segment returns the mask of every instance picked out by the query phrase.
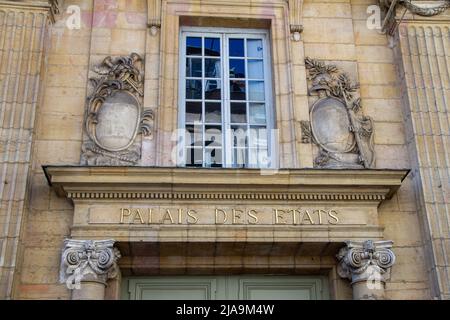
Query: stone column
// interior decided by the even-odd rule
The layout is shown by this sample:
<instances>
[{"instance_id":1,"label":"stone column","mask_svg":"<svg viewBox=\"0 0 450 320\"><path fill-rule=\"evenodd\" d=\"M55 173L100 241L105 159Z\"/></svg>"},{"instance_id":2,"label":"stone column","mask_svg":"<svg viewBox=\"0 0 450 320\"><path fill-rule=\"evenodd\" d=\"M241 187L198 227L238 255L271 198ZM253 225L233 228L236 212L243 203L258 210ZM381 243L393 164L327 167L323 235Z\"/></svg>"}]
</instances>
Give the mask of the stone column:
<instances>
[{"instance_id":1,"label":"stone column","mask_svg":"<svg viewBox=\"0 0 450 320\"><path fill-rule=\"evenodd\" d=\"M417 206L423 221L422 225L426 252L426 260L431 284L432 298L441 299L450 299L450 156L450 66L449 62L450 50L450 1L426 1L426 3L399 1L407 10L401 7L393 14L391 19L396 31L392 36L393 49L398 62L399 80L402 89L403 111L405 126L406 141L410 157L411 171L416 194Z\"/></svg>"},{"instance_id":2,"label":"stone column","mask_svg":"<svg viewBox=\"0 0 450 320\"><path fill-rule=\"evenodd\" d=\"M12 295L22 221L31 156L35 115L39 100L39 96L44 57L44 39L49 25L54 19L54 14L58 12L58 0L44 1L25 0L21 1L8 1L2 0L0 4L0 156L0 299L10 299Z\"/></svg>"},{"instance_id":3,"label":"stone column","mask_svg":"<svg viewBox=\"0 0 450 320\"><path fill-rule=\"evenodd\" d=\"M96 241L90 240L80 240L66 239L64 243L64 248L61 263L60 279L61 283L65 283L69 289L73 290L72 295L72 300L105 300L105 291L107 280L114 278L118 275L118 271L117 261L121 256L119 250L114 247L115 240L100 240Z\"/></svg>"},{"instance_id":4,"label":"stone column","mask_svg":"<svg viewBox=\"0 0 450 320\"><path fill-rule=\"evenodd\" d=\"M363 242L355 241L347 241L346 246L341 249L337 256L339 262L338 269L338 273L341 277L350 279L353 291L353 300L380 300L385 299L384 290L386 281L389 280L391 268L395 262L395 256L391 249L393 241L376 241L368 240Z\"/></svg>"}]
</instances>

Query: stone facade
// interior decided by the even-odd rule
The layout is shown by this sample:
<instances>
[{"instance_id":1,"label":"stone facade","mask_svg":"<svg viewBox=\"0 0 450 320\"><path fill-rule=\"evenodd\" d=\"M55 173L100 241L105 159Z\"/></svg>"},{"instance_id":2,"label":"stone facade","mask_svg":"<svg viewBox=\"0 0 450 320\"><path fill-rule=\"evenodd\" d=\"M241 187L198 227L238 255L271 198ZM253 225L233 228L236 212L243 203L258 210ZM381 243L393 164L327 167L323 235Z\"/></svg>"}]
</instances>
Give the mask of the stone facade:
<instances>
[{"instance_id":1,"label":"stone facade","mask_svg":"<svg viewBox=\"0 0 450 320\"><path fill-rule=\"evenodd\" d=\"M0 123L1 127L0 242L0 299L118 299L122 275L252 273L327 274L331 298L348 299L355 298L420 299L446 299L450 298L449 265L449 106L449 8L443 7L438 14L425 16L407 1L401 1L388 12L391 1L361 0L229 0L225 1L175 0L88 0L30 1L0 1ZM270 38L275 124L278 129L278 162L280 170L273 174L225 169L214 174L176 168L172 155L175 143L172 136L178 125L178 78L180 26L263 28L269 30ZM139 160L129 168L87 167L83 160L84 147L91 139L86 129L87 99L96 91L88 79L98 77L95 67L134 53L142 58L142 94L138 110L151 115L146 134L139 133L135 141L140 147ZM313 82L306 61L307 57L336 67L359 85L360 113L372 121L374 163L359 170L344 168L341 176L328 170L315 168L320 148L306 133L311 120L310 109L319 98L311 89ZM88 289L72 293L60 279L63 251L71 242L65 239L89 240L77 243L80 252L97 252L94 242L112 251L112 242L99 241L113 239L123 258L108 260L121 271L99 279L83 279L81 286ZM150 207L175 209L189 206L201 215L211 209L236 210L241 207L247 223L220 229L207 222L190 227L183 224L168 227L147 225L148 219L132 210ZM334 225L332 216L321 225L286 228L272 220L263 226L252 225L251 209L264 212L290 205L309 206L312 210L337 210L342 216L343 225ZM365 292L349 280L352 270L342 273L342 259L354 247L373 266L379 260L366 258L382 250L393 252L395 264L377 265L390 276L382 278L382 291ZM387 13L385 32L368 27L368 6L381 5L382 12ZM187 187L184 176L199 184ZM428 8L441 4L426 0Z\"/></svg>"}]
</instances>

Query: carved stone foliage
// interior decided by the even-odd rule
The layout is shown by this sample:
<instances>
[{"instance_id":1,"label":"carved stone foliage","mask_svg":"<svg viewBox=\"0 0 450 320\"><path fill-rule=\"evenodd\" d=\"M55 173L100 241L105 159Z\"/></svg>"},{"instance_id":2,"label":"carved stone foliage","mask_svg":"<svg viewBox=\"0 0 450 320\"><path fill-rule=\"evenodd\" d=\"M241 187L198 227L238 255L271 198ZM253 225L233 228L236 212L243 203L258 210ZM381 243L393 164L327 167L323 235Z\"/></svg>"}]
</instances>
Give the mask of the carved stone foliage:
<instances>
[{"instance_id":1,"label":"carved stone foliage","mask_svg":"<svg viewBox=\"0 0 450 320\"><path fill-rule=\"evenodd\" d=\"M413 4L410 0L399 0L395 3L404 6L408 10L413 13L422 16L434 16L439 14L443 12L448 8L450 8L450 0L445 0L440 4L433 6L428 6L430 5L425 6ZM393 2L393 0L380 0L380 3L383 7L388 9Z\"/></svg>"},{"instance_id":2,"label":"carved stone foliage","mask_svg":"<svg viewBox=\"0 0 450 320\"><path fill-rule=\"evenodd\" d=\"M113 246L115 242L114 240L101 240L97 241L89 240L80 240L66 239L64 245L61 263L60 279L61 283L66 283L70 289L79 288L80 282L87 280L96 280L106 284L107 279L115 278L118 273L117 261L121 256L119 250Z\"/></svg>"},{"instance_id":3,"label":"carved stone foliage","mask_svg":"<svg viewBox=\"0 0 450 320\"><path fill-rule=\"evenodd\" d=\"M396 9L397 5L403 6L407 10L412 13L420 16L429 17L441 14L447 9L450 8L450 0L444 0L440 3L436 5L424 4L413 4L411 0L379 0L380 6L385 14L383 23L382 30L383 31L390 35L393 35L396 28L395 15L396 17Z\"/></svg>"},{"instance_id":4,"label":"carved stone foliage","mask_svg":"<svg viewBox=\"0 0 450 320\"><path fill-rule=\"evenodd\" d=\"M360 281L377 280L385 283L390 277L390 271L395 262L396 257L392 250L391 250L393 242L391 241L376 241L368 240L363 242L355 241L347 241L346 246L341 249L337 255L337 259L339 260L338 273L341 277L351 280L352 284Z\"/></svg>"},{"instance_id":5,"label":"carved stone foliage","mask_svg":"<svg viewBox=\"0 0 450 320\"><path fill-rule=\"evenodd\" d=\"M305 123L301 123L303 143L311 142L319 146L319 153L315 160L315 166L322 168L370 168L374 166L375 159L373 143L373 122L371 118L361 114L360 98L356 97L356 92L359 86L353 83L347 74L343 72L333 65L328 65L314 59L306 58L305 63L311 83L310 93L317 92L319 99L310 107L310 127Z\"/></svg>"},{"instance_id":6,"label":"carved stone foliage","mask_svg":"<svg viewBox=\"0 0 450 320\"><path fill-rule=\"evenodd\" d=\"M141 159L141 144L137 137L139 133L151 137L154 117L152 110L144 110L142 104L143 89L142 60L138 54L132 52L129 56L114 58L107 56L102 63L93 70L99 77L90 79L94 88L92 93L88 99L85 120L85 129L89 139L83 144L81 163L89 165L134 165Z\"/></svg>"}]
</instances>

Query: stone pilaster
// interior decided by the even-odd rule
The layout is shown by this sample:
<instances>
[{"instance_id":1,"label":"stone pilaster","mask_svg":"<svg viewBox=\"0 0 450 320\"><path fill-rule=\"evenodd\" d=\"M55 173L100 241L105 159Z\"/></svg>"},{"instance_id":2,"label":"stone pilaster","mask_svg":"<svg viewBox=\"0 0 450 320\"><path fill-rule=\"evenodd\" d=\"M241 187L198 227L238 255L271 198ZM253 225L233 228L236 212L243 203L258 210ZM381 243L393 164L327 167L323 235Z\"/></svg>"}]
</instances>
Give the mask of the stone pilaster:
<instances>
[{"instance_id":1,"label":"stone pilaster","mask_svg":"<svg viewBox=\"0 0 450 320\"><path fill-rule=\"evenodd\" d=\"M394 49L399 67L399 78L402 89L403 110L412 174L418 201L417 205L423 218L424 242L427 254L428 271L430 278L433 298L450 299L450 175L450 125L449 121L450 103L450 31L449 27L450 15L450 2L428 1L427 9L409 8L398 27L394 43ZM396 23L400 23L400 13L397 11ZM425 8L425 4L420 4L421 8Z\"/></svg>"},{"instance_id":2,"label":"stone pilaster","mask_svg":"<svg viewBox=\"0 0 450 320\"><path fill-rule=\"evenodd\" d=\"M390 271L395 262L395 256L391 249L393 241L376 241L368 240L363 242L355 241L347 241L346 246L341 249L337 256L339 261L338 270L338 274L342 277L350 280L353 291L353 299L358 300L374 300L385 299L384 290L385 282L390 279Z\"/></svg>"},{"instance_id":3,"label":"stone pilaster","mask_svg":"<svg viewBox=\"0 0 450 320\"><path fill-rule=\"evenodd\" d=\"M18 251L18 246L24 208L25 193L27 184L35 116L38 102L44 49L44 39L49 22L53 21L54 14L58 12L58 1L33 1L0 1L0 156L0 299L7 299L11 298Z\"/></svg>"},{"instance_id":4,"label":"stone pilaster","mask_svg":"<svg viewBox=\"0 0 450 320\"><path fill-rule=\"evenodd\" d=\"M101 240L97 241L89 240L79 240L67 239L64 244L64 248L61 261L60 282L66 284L68 288L73 290L72 295L72 300L101 300L105 299L105 291L107 280L115 278L118 274L117 260L121 257L119 250L114 247L115 240Z\"/></svg>"}]
</instances>

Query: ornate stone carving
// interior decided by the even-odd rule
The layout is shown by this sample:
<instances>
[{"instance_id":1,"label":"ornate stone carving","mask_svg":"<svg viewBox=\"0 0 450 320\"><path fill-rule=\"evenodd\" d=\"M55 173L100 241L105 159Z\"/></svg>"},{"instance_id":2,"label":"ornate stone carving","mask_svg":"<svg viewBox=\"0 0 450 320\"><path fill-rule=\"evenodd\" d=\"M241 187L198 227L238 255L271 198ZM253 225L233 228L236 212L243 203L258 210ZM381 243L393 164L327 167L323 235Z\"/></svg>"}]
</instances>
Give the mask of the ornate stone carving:
<instances>
[{"instance_id":1,"label":"ornate stone carving","mask_svg":"<svg viewBox=\"0 0 450 320\"><path fill-rule=\"evenodd\" d=\"M333 65L328 65L314 59L306 58L305 65L309 72L309 80L313 81L309 92L318 92L319 99L313 104L310 110L311 130L311 141L319 146L319 154L315 160L315 167L332 168L370 168L374 166L375 158L373 144L373 123L371 118L360 114L360 99L354 96L359 86L351 81L348 75Z\"/></svg>"},{"instance_id":2,"label":"ornate stone carving","mask_svg":"<svg viewBox=\"0 0 450 320\"><path fill-rule=\"evenodd\" d=\"M292 39L295 41L299 41L300 39L300 34L302 33L303 29L302 20L301 22L302 16L302 8L303 0L288 0L289 10L289 15L290 31L292 35Z\"/></svg>"},{"instance_id":3,"label":"ornate stone carving","mask_svg":"<svg viewBox=\"0 0 450 320\"><path fill-rule=\"evenodd\" d=\"M89 280L96 280L105 283L109 279L115 278L118 273L117 261L121 256L119 250L113 246L116 240L101 240L97 241L89 240L80 240L66 239L64 243L64 248L61 261L60 280L61 283L66 283L70 289L79 288L82 281Z\"/></svg>"},{"instance_id":4,"label":"ornate stone carving","mask_svg":"<svg viewBox=\"0 0 450 320\"><path fill-rule=\"evenodd\" d=\"M106 57L100 66L93 69L100 77L91 79L94 89L88 100L85 121L85 129L89 139L82 145L82 164L95 165L132 165L137 163L141 156L141 146L136 136L141 133L145 136L152 136L153 110L143 110L142 104L143 88L143 80L141 68L142 58L134 52L129 56L116 58Z\"/></svg>"},{"instance_id":5,"label":"ornate stone carving","mask_svg":"<svg viewBox=\"0 0 450 320\"><path fill-rule=\"evenodd\" d=\"M312 134L310 121L301 120L300 123L302 135L301 140L301 142L307 144L312 143L314 138Z\"/></svg>"},{"instance_id":6,"label":"ornate stone carving","mask_svg":"<svg viewBox=\"0 0 450 320\"><path fill-rule=\"evenodd\" d=\"M379 0L380 6L385 13L385 17L383 23L382 30L392 36L396 28L395 18L396 12L396 6L399 5L404 6L407 10L416 15L428 17L437 15L443 13L446 9L450 8L450 0L444 0L440 3L436 5L430 5L428 4L424 6L413 4L411 0Z\"/></svg>"},{"instance_id":7,"label":"ornate stone carving","mask_svg":"<svg viewBox=\"0 0 450 320\"><path fill-rule=\"evenodd\" d=\"M161 26L161 0L147 0L148 10L148 26L152 35L156 35Z\"/></svg>"},{"instance_id":8,"label":"ornate stone carving","mask_svg":"<svg viewBox=\"0 0 450 320\"><path fill-rule=\"evenodd\" d=\"M368 240L363 242L351 241L346 241L346 246L341 249L337 255L337 258L339 262L337 273L342 277L351 280L352 284L363 281L369 281L373 280L377 281L386 282L390 277L390 271L395 262L396 257L391 249L393 242L391 241L376 241Z\"/></svg>"},{"instance_id":9,"label":"ornate stone carving","mask_svg":"<svg viewBox=\"0 0 450 320\"><path fill-rule=\"evenodd\" d=\"M411 0L398 0L397 3L403 6L408 10L413 13L422 16L434 16L439 14L443 12L448 8L450 8L450 0L443 0L443 2L435 6L424 6L413 4ZM380 0L380 4L381 4L383 8L387 8L388 9L393 2L393 0Z\"/></svg>"}]
</instances>

